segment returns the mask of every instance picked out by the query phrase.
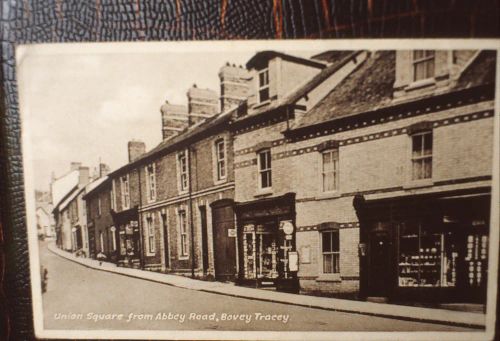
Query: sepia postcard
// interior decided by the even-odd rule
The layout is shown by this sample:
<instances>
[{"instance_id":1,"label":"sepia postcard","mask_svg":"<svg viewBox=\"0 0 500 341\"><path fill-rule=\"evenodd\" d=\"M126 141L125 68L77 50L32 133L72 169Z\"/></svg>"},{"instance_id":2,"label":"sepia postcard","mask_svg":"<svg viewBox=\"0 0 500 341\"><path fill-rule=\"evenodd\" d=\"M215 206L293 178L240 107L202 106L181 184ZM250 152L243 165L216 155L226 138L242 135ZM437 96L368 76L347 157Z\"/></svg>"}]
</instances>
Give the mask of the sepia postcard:
<instances>
[{"instance_id":1,"label":"sepia postcard","mask_svg":"<svg viewBox=\"0 0 500 341\"><path fill-rule=\"evenodd\" d=\"M493 338L496 306L499 234L499 157L498 40L300 40L292 41L250 41L24 45L16 49L35 333L38 338L103 339L228 339L235 340L392 339L487 340Z\"/></svg>"}]
</instances>

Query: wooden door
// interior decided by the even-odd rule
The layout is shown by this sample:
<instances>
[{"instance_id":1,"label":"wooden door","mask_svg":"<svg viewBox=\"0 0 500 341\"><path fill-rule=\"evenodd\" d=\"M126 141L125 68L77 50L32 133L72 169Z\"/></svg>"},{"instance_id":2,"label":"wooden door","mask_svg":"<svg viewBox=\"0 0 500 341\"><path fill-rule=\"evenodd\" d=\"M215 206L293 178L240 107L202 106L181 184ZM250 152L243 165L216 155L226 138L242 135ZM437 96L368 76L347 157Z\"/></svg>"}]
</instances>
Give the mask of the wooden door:
<instances>
[{"instance_id":1,"label":"wooden door","mask_svg":"<svg viewBox=\"0 0 500 341\"><path fill-rule=\"evenodd\" d=\"M215 276L217 280L229 280L234 278L236 273L236 238L234 217L233 200L222 200L212 204L213 239L214 243L214 260Z\"/></svg>"}]
</instances>

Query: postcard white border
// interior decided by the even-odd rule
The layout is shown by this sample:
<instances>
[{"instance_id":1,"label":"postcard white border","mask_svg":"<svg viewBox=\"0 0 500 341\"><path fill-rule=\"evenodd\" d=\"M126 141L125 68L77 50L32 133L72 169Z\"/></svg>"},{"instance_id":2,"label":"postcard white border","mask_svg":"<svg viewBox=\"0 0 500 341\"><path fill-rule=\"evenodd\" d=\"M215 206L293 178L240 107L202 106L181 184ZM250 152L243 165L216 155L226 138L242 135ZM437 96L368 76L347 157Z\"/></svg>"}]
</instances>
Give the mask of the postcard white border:
<instances>
[{"instance_id":1,"label":"postcard white border","mask_svg":"<svg viewBox=\"0 0 500 341\"><path fill-rule=\"evenodd\" d=\"M28 111L24 98L19 94L26 208L26 219L28 230L28 240L35 335L39 338L104 339L198 339L202 340L211 339L238 340L242 339L279 340L321 340L325 339L388 340L432 340L477 340L492 339L495 332L499 235L499 203L500 149L499 116L500 100L499 95L500 73L500 40L496 39L361 39L357 40L339 39L326 40L289 40L285 41L267 40L206 41L198 42L122 42L100 43L69 43L22 45L16 47L16 65L19 84L23 81L22 63L25 57L31 54L45 55L81 53L83 44L86 54L99 53L117 54L121 53L188 52L208 52L230 50L249 51L270 49L283 51L316 49L353 50L364 49L375 50L432 49L488 49L497 51L494 146L490 232L488 279L488 297L486 309L486 331L462 332L302 332L236 331L197 331L97 330L56 330L44 329L43 318L39 254L37 238L34 187L33 153L29 141L30 132L37 127L32 127L23 118Z\"/></svg>"}]
</instances>

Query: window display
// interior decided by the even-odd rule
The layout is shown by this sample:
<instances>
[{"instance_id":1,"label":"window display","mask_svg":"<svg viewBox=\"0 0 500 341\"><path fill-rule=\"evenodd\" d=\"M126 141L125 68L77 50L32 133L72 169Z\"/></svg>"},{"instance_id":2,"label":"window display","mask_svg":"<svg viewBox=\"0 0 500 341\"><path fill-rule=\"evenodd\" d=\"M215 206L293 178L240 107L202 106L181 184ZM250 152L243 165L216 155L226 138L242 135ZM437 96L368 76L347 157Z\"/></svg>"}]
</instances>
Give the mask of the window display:
<instances>
[{"instance_id":1,"label":"window display","mask_svg":"<svg viewBox=\"0 0 500 341\"><path fill-rule=\"evenodd\" d=\"M455 242L452 234L438 231L430 226L426 226L423 224L411 224L402 224L400 229L399 266L399 287L406 287L416 286L423 287L455 286L456 280L456 267L458 255Z\"/></svg>"}]
</instances>

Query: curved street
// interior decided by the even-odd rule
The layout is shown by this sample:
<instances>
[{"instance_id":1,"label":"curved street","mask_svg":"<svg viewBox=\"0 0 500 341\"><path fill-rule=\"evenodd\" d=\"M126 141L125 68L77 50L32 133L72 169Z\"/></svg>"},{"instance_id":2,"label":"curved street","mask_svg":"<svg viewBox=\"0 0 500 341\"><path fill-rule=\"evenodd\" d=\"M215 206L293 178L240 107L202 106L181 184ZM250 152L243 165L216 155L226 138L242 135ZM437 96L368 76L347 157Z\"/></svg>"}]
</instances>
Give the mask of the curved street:
<instances>
[{"instance_id":1,"label":"curved street","mask_svg":"<svg viewBox=\"0 0 500 341\"><path fill-rule=\"evenodd\" d=\"M46 329L114 330L198 330L271 331L475 331L467 328L402 320L351 313L338 312L232 297L170 286L149 281L91 269L55 255L47 249L47 242L40 242L41 263L48 271L48 283L47 292L43 294L44 323Z\"/></svg>"}]
</instances>

